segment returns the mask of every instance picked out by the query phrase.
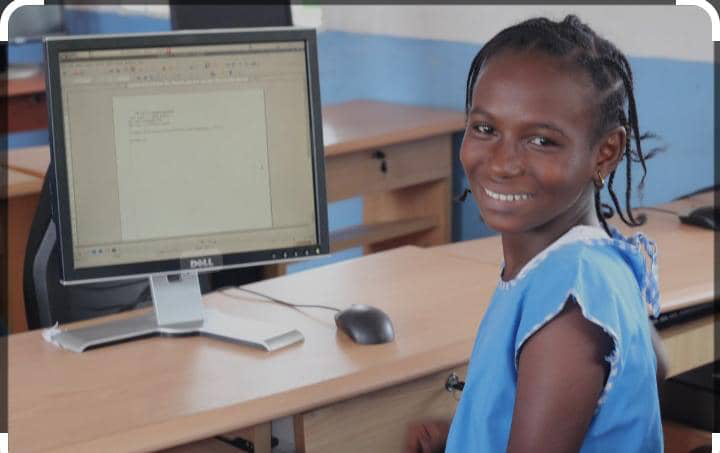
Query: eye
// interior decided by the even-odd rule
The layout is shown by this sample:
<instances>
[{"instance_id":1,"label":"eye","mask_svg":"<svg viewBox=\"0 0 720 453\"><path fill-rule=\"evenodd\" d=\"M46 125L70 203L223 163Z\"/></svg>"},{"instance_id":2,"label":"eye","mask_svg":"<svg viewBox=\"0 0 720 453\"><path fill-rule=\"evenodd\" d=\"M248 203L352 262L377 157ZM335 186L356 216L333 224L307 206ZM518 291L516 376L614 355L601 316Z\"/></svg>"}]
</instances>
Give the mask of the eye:
<instances>
[{"instance_id":1,"label":"eye","mask_svg":"<svg viewBox=\"0 0 720 453\"><path fill-rule=\"evenodd\" d=\"M473 128L476 134L483 136L485 136L492 135L495 131L495 129L491 126L486 123L479 123L475 125L474 124Z\"/></svg>"},{"instance_id":2,"label":"eye","mask_svg":"<svg viewBox=\"0 0 720 453\"><path fill-rule=\"evenodd\" d=\"M557 144L551 140L543 136L536 136L531 138L529 142L533 145L541 147L545 147L556 146Z\"/></svg>"}]
</instances>

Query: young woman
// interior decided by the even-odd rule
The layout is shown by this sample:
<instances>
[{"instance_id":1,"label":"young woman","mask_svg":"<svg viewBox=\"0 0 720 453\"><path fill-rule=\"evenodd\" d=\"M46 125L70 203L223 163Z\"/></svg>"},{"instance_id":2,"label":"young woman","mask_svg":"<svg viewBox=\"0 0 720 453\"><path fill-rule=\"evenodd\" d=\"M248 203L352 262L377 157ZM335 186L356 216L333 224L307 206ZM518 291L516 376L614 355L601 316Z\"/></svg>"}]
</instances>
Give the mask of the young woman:
<instances>
[{"instance_id":1,"label":"young woman","mask_svg":"<svg viewBox=\"0 0 720 453\"><path fill-rule=\"evenodd\" d=\"M654 243L638 233L629 239L607 225L605 217L612 214L600 204L600 192L607 186L621 220L632 226L640 224L631 211L632 162L640 162L645 171L630 66L621 52L572 15L558 23L543 18L530 20L501 31L481 49L472 63L467 85L467 124L460 157L484 223L501 234L504 259L499 284L478 331L467 374L464 391L451 425L446 420L415 424L408 433L407 451L488 452L607 452L617 450L631 452L660 452L663 447L656 378L657 361L648 320L648 305L656 315L659 311ZM627 160L625 212L612 188L616 167L622 158ZM649 255L651 266L647 269L645 255Z\"/></svg>"}]
</instances>

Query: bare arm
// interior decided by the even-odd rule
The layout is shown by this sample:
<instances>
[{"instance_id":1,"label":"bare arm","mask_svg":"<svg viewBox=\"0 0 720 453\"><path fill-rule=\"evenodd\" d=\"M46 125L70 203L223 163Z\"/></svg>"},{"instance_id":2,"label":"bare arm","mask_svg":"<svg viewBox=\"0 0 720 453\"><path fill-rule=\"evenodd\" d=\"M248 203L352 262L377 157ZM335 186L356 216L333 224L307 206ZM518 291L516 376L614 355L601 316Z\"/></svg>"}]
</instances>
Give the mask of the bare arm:
<instances>
[{"instance_id":1,"label":"bare arm","mask_svg":"<svg viewBox=\"0 0 720 453\"><path fill-rule=\"evenodd\" d=\"M577 452L581 446L607 378L608 365L605 359L612 349L611 339L601 328L584 318L577 304L569 301L561 313L531 337L522 348L519 359L517 392L508 447L508 452Z\"/></svg>"}]
</instances>

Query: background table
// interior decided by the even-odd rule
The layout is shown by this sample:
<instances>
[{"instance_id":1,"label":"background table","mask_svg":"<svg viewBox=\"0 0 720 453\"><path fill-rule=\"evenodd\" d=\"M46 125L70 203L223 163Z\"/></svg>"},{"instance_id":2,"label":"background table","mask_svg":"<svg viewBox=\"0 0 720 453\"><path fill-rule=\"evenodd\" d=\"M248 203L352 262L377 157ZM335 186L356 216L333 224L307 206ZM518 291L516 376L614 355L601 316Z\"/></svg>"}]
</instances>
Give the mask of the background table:
<instances>
[{"instance_id":1,"label":"background table","mask_svg":"<svg viewBox=\"0 0 720 453\"><path fill-rule=\"evenodd\" d=\"M8 132L19 132L47 128L48 124L44 75L43 71L41 70L29 77L20 79L14 79L7 82L7 93L3 95L3 100L7 103L9 115L8 120Z\"/></svg>"}]
</instances>

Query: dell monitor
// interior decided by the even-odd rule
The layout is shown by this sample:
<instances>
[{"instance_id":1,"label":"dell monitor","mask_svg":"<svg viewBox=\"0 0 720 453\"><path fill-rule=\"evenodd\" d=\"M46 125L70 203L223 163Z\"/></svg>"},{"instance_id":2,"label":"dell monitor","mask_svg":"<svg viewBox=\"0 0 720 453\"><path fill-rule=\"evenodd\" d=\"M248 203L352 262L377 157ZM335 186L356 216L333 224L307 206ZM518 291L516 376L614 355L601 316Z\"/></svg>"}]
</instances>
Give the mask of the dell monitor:
<instances>
[{"instance_id":1,"label":"dell monitor","mask_svg":"<svg viewBox=\"0 0 720 453\"><path fill-rule=\"evenodd\" d=\"M264 28L50 38L45 41L53 184L53 219L57 229L61 266L61 282L67 285L145 277L150 281L154 312L143 316L65 331L52 338L62 346L75 351L156 333L177 334L199 333L263 347L269 351L303 339L295 329L225 315L212 310L203 310L197 273L230 268L282 262L326 255L329 247L316 41L314 30L287 28Z\"/></svg>"}]
</instances>

